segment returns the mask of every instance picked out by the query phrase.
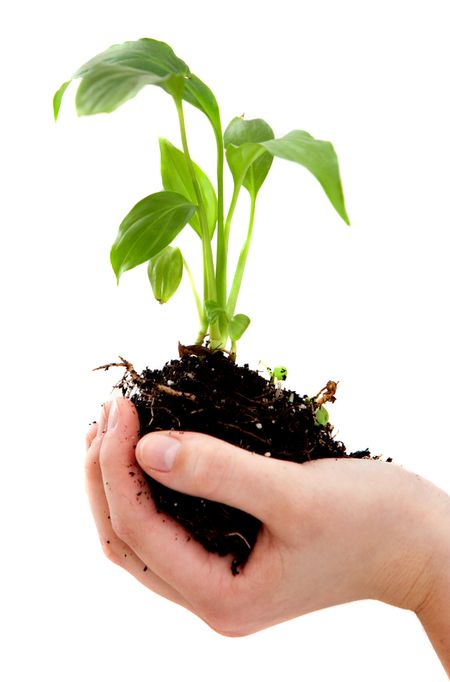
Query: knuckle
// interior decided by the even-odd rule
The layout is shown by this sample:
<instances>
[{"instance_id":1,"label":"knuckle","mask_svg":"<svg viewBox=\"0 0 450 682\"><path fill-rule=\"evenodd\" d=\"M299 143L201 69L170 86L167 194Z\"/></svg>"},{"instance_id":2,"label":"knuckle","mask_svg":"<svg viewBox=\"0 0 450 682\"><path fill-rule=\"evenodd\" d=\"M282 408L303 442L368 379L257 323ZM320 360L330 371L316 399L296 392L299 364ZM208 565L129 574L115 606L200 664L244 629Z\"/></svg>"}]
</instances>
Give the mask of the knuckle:
<instances>
[{"instance_id":1,"label":"knuckle","mask_svg":"<svg viewBox=\"0 0 450 682\"><path fill-rule=\"evenodd\" d=\"M130 526L121 516L115 515L111 515L111 522L112 528L114 532L117 537L127 544L131 544L133 540L133 534L132 530Z\"/></svg>"},{"instance_id":2,"label":"knuckle","mask_svg":"<svg viewBox=\"0 0 450 682\"><path fill-rule=\"evenodd\" d=\"M122 561L121 556L118 551L110 541L106 540L102 540L101 543L103 552L106 558L113 563L118 566L122 566Z\"/></svg>"}]
</instances>

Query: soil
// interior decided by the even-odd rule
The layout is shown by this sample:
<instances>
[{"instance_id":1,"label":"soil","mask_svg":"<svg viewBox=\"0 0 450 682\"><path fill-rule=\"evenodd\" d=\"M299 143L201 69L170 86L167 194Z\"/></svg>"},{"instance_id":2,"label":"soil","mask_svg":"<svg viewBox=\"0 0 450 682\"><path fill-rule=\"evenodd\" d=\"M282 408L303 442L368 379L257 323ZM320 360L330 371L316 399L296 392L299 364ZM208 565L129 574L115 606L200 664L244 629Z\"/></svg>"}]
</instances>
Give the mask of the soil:
<instances>
[{"instance_id":1,"label":"soil","mask_svg":"<svg viewBox=\"0 0 450 682\"><path fill-rule=\"evenodd\" d=\"M160 430L194 431L208 434L260 455L300 463L322 458L370 458L370 451L364 450L348 454L343 443L333 438L331 424L319 425L315 417L316 410L327 401L334 402L336 383L330 381L316 397L310 398L282 388L280 383L266 378L246 365L240 366L220 351L213 353L203 346L180 346L180 358L167 363L162 370L146 369L139 375L127 361L112 364L125 366L125 373L118 385L124 396L130 398L137 408L141 427L141 435ZM210 552L232 556L231 570L234 575L244 566L256 541L261 524L259 520L242 511L208 499L198 498L174 491L147 476L149 487L157 509L173 518Z\"/></svg>"}]
</instances>

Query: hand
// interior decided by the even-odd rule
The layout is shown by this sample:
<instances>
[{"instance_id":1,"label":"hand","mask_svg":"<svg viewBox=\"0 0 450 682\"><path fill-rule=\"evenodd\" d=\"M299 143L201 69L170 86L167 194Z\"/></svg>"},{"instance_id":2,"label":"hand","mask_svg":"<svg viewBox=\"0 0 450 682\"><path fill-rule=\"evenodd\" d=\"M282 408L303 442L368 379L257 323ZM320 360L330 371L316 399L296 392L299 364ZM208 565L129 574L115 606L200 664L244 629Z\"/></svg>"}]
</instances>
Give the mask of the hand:
<instances>
[{"instance_id":1,"label":"hand","mask_svg":"<svg viewBox=\"0 0 450 682\"><path fill-rule=\"evenodd\" d=\"M448 519L448 497L429 482L393 464L369 460L319 460L300 465L248 453L217 439L196 433L152 433L138 441L138 419L133 405L123 398L104 408L99 424L88 434L87 479L91 506L105 554L155 592L191 610L221 634L236 636L248 634L297 616L329 606L360 599L378 599L419 613L432 599L441 554L435 549L442 546L441 518ZM259 518L263 523L255 548L238 576L230 573L230 559L208 553L173 520L156 511L144 478L144 472L173 489L236 506Z\"/></svg>"}]
</instances>

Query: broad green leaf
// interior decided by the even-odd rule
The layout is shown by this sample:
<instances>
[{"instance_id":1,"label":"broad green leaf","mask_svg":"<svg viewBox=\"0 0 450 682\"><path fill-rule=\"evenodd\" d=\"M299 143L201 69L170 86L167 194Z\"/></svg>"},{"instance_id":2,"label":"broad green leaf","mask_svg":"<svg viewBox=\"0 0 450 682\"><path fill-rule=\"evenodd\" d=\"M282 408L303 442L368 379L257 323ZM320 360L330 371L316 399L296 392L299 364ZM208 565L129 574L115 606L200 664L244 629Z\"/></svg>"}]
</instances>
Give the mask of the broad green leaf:
<instances>
[{"instance_id":1,"label":"broad green leaf","mask_svg":"<svg viewBox=\"0 0 450 682\"><path fill-rule=\"evenodd\" d=\"M128 41L118 45L114 45L87 62L75 73L74 78L84 78L93 72L97 71L98 67L114 67L115 71L123 69L124 81L127 72L130 80L130 89L132 93L127 99L133 97L145 84L154 84L159 85L172 95L179 95L183 88L183 79L189 75L189 68L186 63L177 57L171 47L163 42L147 38L143 38L136 41ZM137 73L147 76L148 80L142 80L140 86L136 89ZM111 82L112 89L115 83ZM122 84L122 90L126 87Z\"/></svg>"},{"instance_id":2,"label":"broad green leaf","mask_svg":"<svg viewBox=\"0 0 450 682\"><path fill-rule=\"evenodd\" d=\"M254 143L266 141L274 138L274 133L270 126L262 119L256 119L246 120L242 117L236 117L230 123L224 133L224 144L226 148L231 144L235 146L239 146L245 143ZM243 185L249 192L255 198L266 177L269 171L273 161L273 157L270 153L266 152L254 161L249 168L243 181ZM234 159L232 155L227 156L228 162L234 163Z\"/></svg>"},{"instance_id":3,"label":"broad green leaf","mask_svg":"<svg viewBox=\"0 0 450 682\"><path fill-rule=\"evenodd\" d=\"M229 144L226 149L226 155L229 167L232 173L235 184L242 184L251 165L260 157L265 153L264 150L259 143L245 143L237 147L236 145Z\"/></svg>"},{"instance_id":4,"label":"broad green leaf","mask_svg":"<svg viewBox=\"0 0 450 682\"><path fill-rule=\"evenodd\" d=\"M179 76L171 75L163 77L121 65L100 65L91 68L82 79L76 94L76 107L78 115L91 115L101 113L110 113L128 100L133 98L146 84L165 85L170 81L174 84Z\"/></svg>"},{"instance_id":5,"label":"broad green leaf","mask_svg":"<svg viewBox=\"0 0 450 682\"><path fill-rule=\"evenodd\" d=\"M210 301L205 301L205 310L207 319L210 324L218 323L220 334L224 337L228 335L228 329L229 319L226 310L222 307L221 307L217 301Z\"/></svg>"},{"instance_id":6,"label":"broad green leaf","mask_svg":"<svg viewBox=\"0 0 450 682\"><path fill-rule=\"evenodd\" d=\"M177 73L188 76L189 69L186 63L177 57L171 47L163 42L147 38L143 38L136 41L129 41L119 44L110 47L87 62L76 71L74 78L82 77L93 68L99 65L114 65L127 67L160 76L166 76L170 74Z\"/></svg>"},{"instance_id":7,"label":"broad green leaf","mask_svg":"<svg viewBox=\"0 0 450 682\"><path fill-rule=\"evenodd\" d=\"M121 223L116 239L111 249L110 257L112 266L118 281L123 273L151 259L171 243L176 236L192 217L196 207L179 194L172 192L162 191L146 197L135 205Z\"/></svg>"},{"instance_id":8,"label":"broad green leaf","mask_svg":"<svg viewBox=\"0 0 450 682\"><path fill-rule=\"evenodd\" d=\"M239 340L248 327L250 323L250 318L243 314L237 314L230 320L229 325L229 335L232 341L236 341Z\"/></svg>"},{"instance_id":9,"label":"broad green leaf","mask_svg":"<svg viewBox=\"0 0 450 682\"><path fill-rule=\"evenodd\" d=\"M82 78L76 100L79 115L112 111L129 99L133 97L148 83L161 87L173 96L182 98L202 111L210 119L217 137L221 135L220 113L216 100L210 88L192 73L185 62L177 57L171 48L165 43L149 38L142 39L112 46L87 62L76 71L72 79ZM57 118L62 97L69 81L56 92L54 99L54 111Z\"/></svg>"},{"instance_id":10,"label":"broad green leaf","mask_svg":"<svg viewBox=\"0 0 450 682\"><path fill-rule=\"evenodd\" d=\"M60 86L59 90L55 94L53 100L53 108L55 122L57 120L62 100L64 94L67 88L71 84L71 79Z\"/></svg>"},{"instance_id":11,"label":"broad green leaf","mask_svg":"<svg viewBox=\"0 0 450 682\"><path fill-rule=\"evenodd\" d=\"M183 258L180 249L167 246L167 247L151 259L150 259L147 270L150 283L155 297L158 302L162 304L167 302L177 290L182 278L183 270Z\"/></svg>"},{"instance_id":12,"label":"broad green leaf","mask_svg":"<svg viewBox=\"0 0 450 682\"><path fill-rule=\"evenodd\" d=\"M79 115L110 112L135 95L144 86L148 84L158 85L174 96L182 93L184 79L189 73L189 67L179 59L167 44L152 39L145 38L135 41L131 41L118 45L114 45L87 62L75 72L73 79L82 78L76 100ZM57 104L56 117L67 84L66 82L56 93ZM98 87L100 94L95 92Z\"/></svg>"},{"instance_id":13,"label":"broad green leaf","mask_svg":"<svg viewBox=\"0 0 450 682\"><path fill-rule=\"evenodd\" d=\"M329 414L326 408L322 405L317 411L315 415L315 421L316 425L325 426L329 421Z\"/></svg>"},{"instance_id":14,"label":"broad green leaf","mask_svg":"<svg viewBox=\"0 0 450 682\"><path fill-rule=\"evenodd\" d=\"M169 142L169 141L161 137L160 141L161 163L161 174L164 188L169 191L174 191L184 196L193 203L197 203L196 195L193 184L184 153ZM212 238L217 220L217 198L213 187L206 174L202 171L198 165L194 163L194 170L200 189L206 212L209 234ZM189 222L200 237L202 237L202 233L198 214L197 210L193 215Z\"/></svg>"},{"instance_id":15,"label":"broad green leaf","mask_svg":"<svg viewBox=\"0 0 450 682\"><path fill-rule=\"evenodd\" d=\"M346 223L350 225L345 206L339 170L338 160L334 148L330 142L317 140L305 131L296 130L279 139L260 142L261 146L275 156L301 164L311 172L318 180L335 209Z\"/></svg>"}]
</instances>

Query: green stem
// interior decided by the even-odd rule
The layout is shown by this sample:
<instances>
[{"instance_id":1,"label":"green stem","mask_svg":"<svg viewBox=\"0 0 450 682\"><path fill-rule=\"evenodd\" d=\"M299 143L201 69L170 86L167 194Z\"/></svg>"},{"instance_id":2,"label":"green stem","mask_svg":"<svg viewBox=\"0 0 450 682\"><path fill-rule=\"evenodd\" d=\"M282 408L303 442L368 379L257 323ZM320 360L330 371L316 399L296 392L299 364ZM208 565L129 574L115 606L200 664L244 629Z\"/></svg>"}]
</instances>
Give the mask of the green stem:
<instances>
[{"instance_id":1,"label":"green stem","mask_svg":"<svg viewBox=\"0 0 450 682\"><path fill-rule=\"evenodd\" d=\"M199 295L196 288L194 279L191 271L184 257L183 256L183 261L184 267L188 275L190 282L196 305L200 323L200 328L198 336L199 339L201 335L202 341L206 335L207 329L207 321L204 312L203 306Z\"/></svg>"},{"instance_id":2,"label":"green stem","mask_svg":"<svg viewBox=\"0 0 450 682\"><path fill-rule=\"evenodd\" d=\"M217 233L216 268L216 276L217 298L218 303L224 308L226 304L227 290L227 248L225 244L224 215L224 197L223 180L224 158L223 139L221 131L215 131L217 151L217 188L218 210Z\"/></svg>"},{"instance_id":3,"label":"green stem","mask_svg":"<svg viewBox=\"0 0 450 682\"><path fill-rule=\"evenodd\" d=\"M243 183L236 183L234 186L233 193L225 224L225 230L224 228L225 236L225 248L226 254L228 251L228 246L230 230L232 220L236 206L242 184Z\"/></svg>"},{"instance_id":4,"label":"green stem","mask_svg":"<svg viewBox=\"0 0 450 682\"><path fill-rule=\"evenodd\" d=\"M227 311L231 319L234 314L237 301L241 285L248 254L251 242L254 220L256 199L256 195L251 194L250 197L251 200L249 224L246 239L241 251L235 273L230 293L227 304Z\"/></svg>"},{"instance_id":5,"label":"green stem","mask_svg":"<svg viewBox=\"0 0 450 682\"><path fill-rule=\"evenodd\" d=\"M178 115L183 149L196 196L198 204L198 211L202 234L202 244L204 267L204 296L205 300L216 300L216 291L214 265L206 213L200 189L195 172L192 160L190 156L187 140L183 108L181 99L174 97Z\"/></svg>"},{"instance_id":6,"label":"green stem","mask_svg":"<svg viewBox=\"0 0 450 682\"><path fill-rule=\"evenodd\" d=\"M204 301L211 300L217 300L216 282L213 257L206 213L205 207L191 157L189 151L187 140L182 100L178 97L174 97L178 115L183 149L196 196L198 204L198 212L202 235L203 268L204 272L204 292L203 290ZM224 347L226 340L222 340L217 324L210 324L210 340L212 348L217 349Z\"/></svg>"}]
</instances>

